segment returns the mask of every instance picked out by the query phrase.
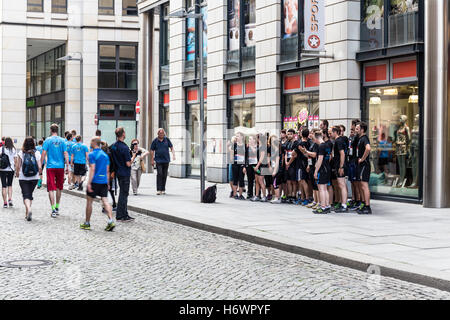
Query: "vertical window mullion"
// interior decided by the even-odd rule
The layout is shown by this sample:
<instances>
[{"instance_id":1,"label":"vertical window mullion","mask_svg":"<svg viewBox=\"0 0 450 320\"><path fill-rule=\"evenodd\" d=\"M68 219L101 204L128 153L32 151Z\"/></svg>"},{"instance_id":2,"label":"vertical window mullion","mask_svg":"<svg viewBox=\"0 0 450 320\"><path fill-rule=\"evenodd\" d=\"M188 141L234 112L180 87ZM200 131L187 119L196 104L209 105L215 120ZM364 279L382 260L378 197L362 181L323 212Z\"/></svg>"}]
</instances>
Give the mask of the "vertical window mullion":
<instances>
[{"instance_id":1,"label":"vertical window mullion","mask_svg":"<svg viewBox=\"0 0 450 320\"><path fill-rule=\"evenodd\" d=\"M302 36L303 33L304 35L304 0L299 0L297 26L298 32L297 33L298 41L297 39L298 45L298 58L299 62L301 60L302 46L303 41Z\"/></svg>"},{"instance_id":2,"label":"vertical window mullion","mask_svg":"<svg viewBox=\"0 0 450 320\"><path fill-rule=\"evenodd\" d=\"M116 64L115 70L116 76L116 89L120 88L119 87L119 64L120 46L118 45L117 44L115 48L116 54L116 58L115 56L116 62L115 60Z\"/></svg>"},{"instance_id":3,"label":"vertical window mullion","mask_svg":"<svg viewBox=\"0 0 450 320\"><path fill-rule=\"evenodd\" d=\"M384 25L384 36L383 34L384 40L383 47L385 48L389 46L389 17L391 9L390 6L390 0L384 0L384 19L383 17Z\"/></svg>"},{"instance_id":4,"label":"vertical window mullion","mask_svg":"<svg viewBox=\"0 0 450 320\"><path fill-rule=\"evenodd\" d=\"M243 70L242 69L242 64L243 59L242 50L244 44L245 38L245 15L244 0L239 0L240 2L240 7L239 26L239 71Z\"/></svg>"}]
</instances>

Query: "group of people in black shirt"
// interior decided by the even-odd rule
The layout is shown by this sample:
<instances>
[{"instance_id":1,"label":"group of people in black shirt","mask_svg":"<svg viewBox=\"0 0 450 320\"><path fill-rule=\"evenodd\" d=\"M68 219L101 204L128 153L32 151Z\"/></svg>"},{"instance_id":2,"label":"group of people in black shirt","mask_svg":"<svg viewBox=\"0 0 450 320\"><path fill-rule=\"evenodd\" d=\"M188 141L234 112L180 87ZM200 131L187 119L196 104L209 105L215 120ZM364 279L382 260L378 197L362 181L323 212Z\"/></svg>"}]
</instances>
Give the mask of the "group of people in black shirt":
<instances>
[{"instance_id":1,"label":"group of people in black shirt","mask_svg":"<svg viewBox=\"0 0 450 320\"><path fill-rule=\"evenodd\" d=\"M353 120L349 137L345 135L346 126L338 125L329 128L329 123L326 119L320 123L320 128L310 130L306 128L299 130L297 139L295 129L282 130L280 136L260 134L246 137L241 133L237 133L228 145L229 159L229 179L232 191L229 195L237 200L268 201L275 204L290 203L304 206L312 209L315 214L326 214L332 212L342 212L355 211L359 214L371 214L369 182L371 169L369 160L370 150L370 142L367 136L367 124L358 120ZM348 193L347 181L351 183L352 197L348 199ZM247 186L247 199L243 195ZM248 184L244 184L246 175Z\"/></svg>"}]
</instances>

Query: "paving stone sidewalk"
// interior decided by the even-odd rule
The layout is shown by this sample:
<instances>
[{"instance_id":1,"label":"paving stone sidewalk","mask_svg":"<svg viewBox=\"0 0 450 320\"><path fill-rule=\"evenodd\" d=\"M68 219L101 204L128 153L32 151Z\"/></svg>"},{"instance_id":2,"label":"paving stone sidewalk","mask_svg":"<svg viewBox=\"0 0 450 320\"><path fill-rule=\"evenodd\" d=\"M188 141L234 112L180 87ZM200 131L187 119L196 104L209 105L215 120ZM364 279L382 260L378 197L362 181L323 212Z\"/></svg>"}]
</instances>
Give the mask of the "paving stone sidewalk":
<instances>
[{"instance_id":1,"label":"paving stone sidewalk","mask_svg":"<svg viewBox=\"0 0 450 320\"><path fill-rule=\"evenodd\" d=\"M144 174L142 178L139 194L134 197L130 191L129 205L138 208L168 215L206 225L213 226L271 240L365 263L377 265L408 273L450 281L450 209L427 209L420 205L383 201L372 201L373 215L361 216L355 213L320 215L313 215L310 209L299 206L283 204L279 205L229 199L230 188L228 184L218 184L218 202L214 204L200 204L199 180L168 178L167 195L157 197L155 187L157 177L153 174Z\"/></svg>"}]
</instances>

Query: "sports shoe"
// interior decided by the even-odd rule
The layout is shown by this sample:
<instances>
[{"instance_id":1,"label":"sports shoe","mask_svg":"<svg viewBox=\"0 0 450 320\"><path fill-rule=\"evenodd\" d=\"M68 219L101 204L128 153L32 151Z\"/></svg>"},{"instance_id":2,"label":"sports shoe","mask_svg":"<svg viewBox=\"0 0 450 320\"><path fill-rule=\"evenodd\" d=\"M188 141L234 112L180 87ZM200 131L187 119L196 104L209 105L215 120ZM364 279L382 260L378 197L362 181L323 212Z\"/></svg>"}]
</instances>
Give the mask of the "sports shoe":
<instances>
[{"instance_id":1,"label":"sports shoe","mask_svg":"<svg viewBox=\"0 0 450 320\"><path fill-rule=\"evenodd\" d=\"M84 230L91 230L90 225L91 224L84 223L80 225L80 228Z\"/></svg>"},{"instance_id":2,"label":"sports shoe","mask_svg":"<svg viewBox=\"0 0 450 320\"><path fill-rule=\"evenodd\" d=\"M320 207L312 212L315 214L326 214L330 211L327 211L330 209L324 209L321 207Z\"/></svg>"},{"instance_id":3,"label":"sports shoe","mask_svg":"<svg viewBox=\"0 0 450 320\"><path fill-rule=\"evenodd\" d=\"M68 190L72 190L76 187L74 185L70 185L68 188Z\"/></svg>"},{"instance_id":4,"label":"sports shoe","mask_svg":"<svg viewBox=\"0 0 450 320\"><path fill-rule=\"evenodd\" d=\"M300 199L295 200L295 203L294 201L295 205L301 205L303 201L299 198Z\"/></svg>"},{"instance_id":5,"label":"sports shoe","mask_svg":"<svg viewBox=\"0 0 450 320\"><path fill-rule=\"evenodd\" d=\"M241 196L238 197L238 200L245 200L245 197L241 195Z\"/></svg>"},{"instance_id":6,"label":"sports shoe","mask_svg":"<svg viewBox=\"0 0 450 320\"><path fill-rule=\"evenodd\" d=\"M307 205L306 206L307 208L311 208L315 206L317 203L313 201L311 202Z\"/></svg>"},{"instance_id":7,"label":"sports shoe","mask_svg":"<svg viewBox=\"0 0 450 320\"><path fill-rule=\"evenodd\" d=\"M231 191L230 194L229 198L233 198L234 196L233 195L233 191Z\"/></svg>"},{"instance_id":8,"label":"sports shoe","mask_svg":"<svg viewBox=\"0 0 450 320\"><path fill-rule=\"evenodd\" d=\"M160 195L162 194L161 191L156 191L158 192L155 194Z\"/></svg>"},{"instance_id":9,"label":"sports shoe","mask_svg":"<svg viewBox=\"0 0 450 320\"><path fill-rule=\"evenodd\" d=\"M336 209L335 210L336 213L344 213L349 212L348 208L346 206L345 209L342 205L340 208Z\"/></svg>"},{"instance_id":10,"label":"sports shoe","mask_svg":"<svg viewBox=\"0 0 450 320\"><path fill-rule=\"evenodd\" d=\"M115 225L112 221L111 223L108 223L105 229L105 231L113 231L114 227L115 229Z\"/></svg>"},{"instance_id":11,"label":"sports shoe","mask_svg":"<svg viewBox=\"0 0 450 320\"><path fill-rule=\"evenodd\" d=\"M351 199L352 200L347 201L347 203L346 204L348 208L352 207L355 203L355 201Z\"/></svg>"},{"instance_id":12,"label":"sports shoe","mask_svg":"<svg viewBox=\"0 0 450 320\"><path fill-rule=\"evenodd\" d=\"M318 203L317 203L312 207L311 208L311 209L316 210L319 208L320 208L320 204Z\"/></svg>"},{"instance_id":13,"label":"sports shoe","mask_svg":"<svg viewBox=\"0 0 450 320\"><path fill-rule=\"evenodd\" d=\"M12 200L9 200L8 203L9 207L13 207L13 203Z\"/></svg>"},{"instance_id":14,"label":"sports shoe","mask_svg":"<svg viewBox=\"0 0 450 320\"><path fill-rule=\"evenodd\" d=\"M302 206L306 206L311 202L307 199L306 199L302 202Z\"/></svg>"},{"instance_id":15,"label":"sports shoe","mask_svg":"<svg viewBox=\"0 0 450 320\"><path fill-rule=\"evenodd\" d=\"M257 196L254 196L251 200L252 202L256 202L261 201L261 198Z\"/></svg>"},{"instance_id":16,"label":"sports shoe","mask_svg":"<svg viewBox=\"0 0 450 320\"><path fill-rule=\"evenodd\" d=\"M235 200L239 200L239 195L236 194L234 197Z\"/></svg>"},{"instance_id":17,"label":"sports shoe","mask_svg":"<svg viewBox=\"0 0 450 320\"><path fill-rule=\"evenodd\" d=\"M161 191L161 194L164 195L167 193L165 191Z\"/></svg>"},{"instance_id":18,"label":"sports shoe","mask_svg":"<svg viewBox=\"0 0 450 320\"><path fill-rule=\"evenodd\" d=\"M333 207L333 204L330 209L332 211L337 212L335 211L341 208L341 204L340 203L336 203Z\"/></svg>"},{"instance_id":19,"label":"sports shoe","mask_svg":"<svg viewBox=\"0 0 450 320\"><path fill-rule=\"evenodd\" d=\"M273 197L272 195L268 195L267 198L268 201L270 201L274 198Z\"/></svg>"},{"instance_id":20,"label":"sports shoe","mask_svg":"<svg viewBox=\"0 0 450 320\"><path fill-rule=\"evenodd\" d=\"M372 214L372 211L370 207L364 206L362 209L358 210L357 211L358 214Z\"/></svg>"},{"instance_id":21,"label":"sports shoe","mask_svg":"<svg viewBox=\"0 0 450 320\"><path fill-rule=\"evenodd\" d=\"M26 217L27 222L28 221L32 221L32 212L30 211Z\"/></svg>"},{"instance_id":22,"label":"sports shoe","mask_svg":"<svg viewBox=\"0 0 450 320\"><path fill-rule=\"evenodd\" d=\"M6 203L4 203L3 208L8 208L8 204Z\"/></svg>"},{"instance_id":23,"label":"sports shoe","mask_svg":"<svg viewBox=\"0 0 450 320\"><path fill-rule=\"evenodd\" d=\"M56 215L59 216L59 208L55 208Z\"/></svg>"},{"instance_id":24,"label":"sports shoe","mask_svg":"<svg viewBox=\"0 0 450 320\"><path fill-rule=\"evenodd\" d=\"M261 200L261 202L267 202L268 201L266 197L262 197Z\"/></svg>"},{"instance_id":25,"label":"sports shoe","mask_svg":"<svg viewBox=\"0 0 450 320\"><path fill-rule=\"evenodd\" d=\"M274 199L270 202L273 204L281 204L282 203L281 199Z\"/></svg>"},{"instance_id":26,"label":"sports shoe","mask_svg":"<svg viewBox=\"0 0 450 320\"><path fill-rule=\"evenodd\" d=\"M354 202L353 206L349 208L350 210L355 211L358 209L359 209L359 208L362 203L360 202Z\"/></svg>"},{"instance_id":27,"label":"sports shoe","mask_svg":"<svg viewBox=\"0 0 450 320\"><path fill-rule=\"evenodd\" d=\"M252 195L248 195L246 198L246 200L250 200L250 202L253 197Z\"/></svg>"},{"instance_id":28,"label":"sports shoe","mask_svg":"<svg viewBox=\"0 0 450 320\"><path fill-rule=\"evenodd\" d=\"M57 216L56 210L52 210L51 216L52 218L56 218Z\"/></svg>"}]
</instances>

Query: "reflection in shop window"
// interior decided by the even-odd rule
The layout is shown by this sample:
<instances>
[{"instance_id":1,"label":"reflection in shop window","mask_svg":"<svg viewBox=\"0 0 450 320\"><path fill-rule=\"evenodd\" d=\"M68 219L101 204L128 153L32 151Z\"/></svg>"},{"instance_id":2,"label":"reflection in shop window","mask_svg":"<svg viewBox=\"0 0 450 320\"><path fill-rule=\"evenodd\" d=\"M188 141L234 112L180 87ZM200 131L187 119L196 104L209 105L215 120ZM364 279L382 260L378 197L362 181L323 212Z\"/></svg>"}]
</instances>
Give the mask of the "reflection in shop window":
<instances>
[{"instance_id":1,"label":"reflection in shop window","mask_svg":"<svg viewBox=\"0 0 450 320\"><path fill-rule=\"evenodd\" d=\"M98 5L98 9L99 15L114 15L114 0L99 0Z\"/></svg>"},{"instance_id":2,"label":"reflection in shop window","mask_svg":"<svg viewBox=\"0 0 450 320\"><path fill-rule=\"evenodd\" d=\"M319 92L312 92L308 93L289 94L284 96L285 110L284 118L291 119L283 122L283 129L288 129L292 128L298 130L299 130L301 126L308 126L308 117L310 116L319 115ZM296 121L292 121L295 117Z\"/></svg>"},{"instance_id":3,"label":"reflection in shop window","mask_svg":"<svg viewBox=\"0 0 450 320\"><path fill-rule=\"evenodd\" d=\"M418 0L391 0L391 5L389 17L389 45L393 46L405 44L417 41L418 31L418 13L419 5Z\"/></svg>"},{"instance_id":4,"label":"reflection in shop window","mask_svg":"<svg viewBox=\"0 0 450 320\"><path fill-rule=\"evenodd\" d=\"M417 198L419 185L419 170L420 120L418 88L417 84L410 85L370 88L368 90L368 135L370 139L372 148L371 155L371 165L372 171L370 181L370 187L372 192L391 195Z\"/></svg>"},{"instance_id":5,"label":"reflection in shop window","mask_svg":"<svg viewBox=\"0 0 450 320\"><path fill-rule=\"evenodd\" d=\"M27 0L27 11L30 12L43 12L43 0Z\"/></svg>"},{"instance_id":6,"label":"reflection in shop window","mask_svg":"<svg viewBox=\"0 0 450 320\"><path fill-rule=\"evenodd\" d=\"M361 28L360 31L361 35L360 48L362 50L367 50L380 48L384 45L383 41L384 37L384 0L362 0L362 7Z\"/></svg>"},{"instance_id":7,"label":"reflection in shop window","mask_svg":"<svg viewBox=\"0 0 450 320\"><path fill-rule=\"evenodd\" d=\"M137 0L122 0L123 8L122 15L125 16L136 16L138 15L137 8Z\"/></svg>"},{"instance_id":8,"label":"reflection in shop window","mask_svg":"<svg viewBox=\"0 0 450 320\"><path fill-rule=\"evenodd\" d=\"M255 125L254 117L255 115L255 99L254 98L250 99L236 100L231 100L231 107L233 111L233 128L240 127L253 128Z\"/></svg>"},{"instance_id":9,"label":"reflection in shop window","mask_svg":"<svg viewBox=\"0 0 450 320\"><path fill-rule=\"evenodd\" d=\"M67 0L52 0L52 13L67 13Z\"/></svg>"}]
</instances>

